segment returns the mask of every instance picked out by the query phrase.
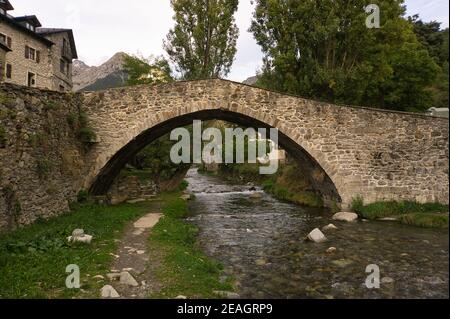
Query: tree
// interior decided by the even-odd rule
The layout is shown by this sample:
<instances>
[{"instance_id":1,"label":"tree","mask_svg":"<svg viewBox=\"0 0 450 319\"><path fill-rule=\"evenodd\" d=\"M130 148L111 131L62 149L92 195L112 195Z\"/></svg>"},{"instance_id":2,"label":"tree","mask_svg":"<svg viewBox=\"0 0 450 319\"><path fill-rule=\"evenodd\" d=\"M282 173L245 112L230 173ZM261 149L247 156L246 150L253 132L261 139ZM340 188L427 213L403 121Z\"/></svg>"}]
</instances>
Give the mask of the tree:
<instances>
[{"instance_id":1,"label":"tree","mask_svg":"<svg viewBox=\"0 0 450 319\"><path fill-rule=\"evenodd\" d=\"M171 82L174 80L172 74L170 66L167 60L162 57L153 57L145 58L137 56L132 56L126 55L124 63L124 67L128 75L127 85L150 84L158 84Z\"/></svg>"},{"instance_id":2,"label":"tree","mask_svg":"<svg viewBox=\"0 0 450 319\"><path fill-rule=\"evenodd\" d=\"M423 22L417 14L412 17L409 17L409 21L413 24L414 31L418 39L428 51L429 53L435 60L441 69L435 82L429 89L433 97L433 106L440 107L446 107L449 103L449 29L441 30L441 23L435 21L427 22Z\"/></svg>"},{"instance_id":3,"label":"tree","mask_svg":"<svg viewBox=\"0 0 450 319\"><path fill-rule=\"evenodd\" d=\"M252 23L251 30L265 55L263 69L258 81L261 86L330 102L377 107L400 110L425 110L431 103L431 94L426 89L434 80L438 72L438 67L422 44L418 41L413 31L412 24L404 18L405 8L400 1L382 0L372 1L380 7L381 15L381 27L370 29L366 27L367 14L364 9L367 1L362 0L344 1L325 0L321 1L273 0L256 0L257 4Z\"/></svg>"},{"instance_id":4,"label":"tree","mask_svg":"<svg viewBox=\"0 0 450 319\"><path fill-rule=\"evenodd\" d=\"M238 0L171 0L171 5L175 12L174 18L175 22L174 28L170 30L167 39L164 43L164 47L168 54L171 61L176 65L176 71L180 73L183 79L189 80L194 79L226 76L229 72L236 53L236 43L239 33L239 31L236 25L234 15L238 7Z\"/></svg>"}]
</instances>

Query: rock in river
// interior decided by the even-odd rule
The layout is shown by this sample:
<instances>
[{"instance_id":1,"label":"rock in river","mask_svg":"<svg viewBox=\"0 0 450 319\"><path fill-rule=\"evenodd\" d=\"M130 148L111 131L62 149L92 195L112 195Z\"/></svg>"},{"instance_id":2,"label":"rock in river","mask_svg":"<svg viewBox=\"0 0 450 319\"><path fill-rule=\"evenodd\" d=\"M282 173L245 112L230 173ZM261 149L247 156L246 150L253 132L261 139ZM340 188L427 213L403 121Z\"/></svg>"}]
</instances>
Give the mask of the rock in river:
<instances>
[{"instance_id":1,"label":"rock in river","mask_svg":"<svg viewBox=\"0 0 450 319\"><path fill-rule=\"evenodd\" d=\"M321 243L327 241L327 239L325 235L317 228L316 228L307 236L308 240L312 241L316 243Z\"/></svg>"},{"instance_id":2,"label":"rock in river","mask_svg":"<svg viewBox=\"0 0 450 319\"><path fill-rule=\"evenodd\" d=\"M322 231L326 232L327 231L337 230L338 229L334 224L330 224L322 228Z\"/></svg>"},{"instance_id":3,"label":"rock in river","mask_svg":"<svg viewBox=\"0 0 450 319\"><path fill-rule=\"evenodd\" d=\"M338 213L333 216L333 220L348 222L354 222L358 219L358 215L355 213L345 212L342 212Z\"/></svg>"}]
</instances>

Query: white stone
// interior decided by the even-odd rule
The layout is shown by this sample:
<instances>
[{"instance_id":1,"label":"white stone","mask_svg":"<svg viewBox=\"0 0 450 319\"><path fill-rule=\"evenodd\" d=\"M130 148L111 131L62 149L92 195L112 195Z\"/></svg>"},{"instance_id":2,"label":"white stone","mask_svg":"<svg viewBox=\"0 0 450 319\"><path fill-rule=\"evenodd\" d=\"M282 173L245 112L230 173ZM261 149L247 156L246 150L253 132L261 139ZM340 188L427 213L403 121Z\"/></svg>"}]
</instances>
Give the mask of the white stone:
<instances>
[{"instance_id":1,"label":"white stone","mask_svg":"<svg viewBox=\"0 0 450 319\"><path fill-rule=\"evenodd\" d=\"M82 235L84 236L79 236L77 237L71 236L67 238L68 240L68 242L77 242L81 243L90 244L92 242L93 236L89 235Z\"/></svg>"},{"instance_id":2,"label":"white stone","mask_svg":"<svg viewBox=\"0 0 450 319\"><path fill-rule=\"evenodd\" d=\"M100 275L97 275L92 278L94 279L105 279L104 276Z\"/></svg>"},{"instance_id":3,"label":"white stone","mask_svg":"<svg viewBox=\"0 0 450 319\"><path fill-rule=\"evenodd\" d=\"M80 237L84 236L84 230L82 229L75 229L72 233L72 237Z\"/></svg>"},{"instance_id":4,"label":"white stone","mask_svg":"<svg viewBox=\"0 0 450 319\"><path fill-rule=\"evenodd\" d=\"M139 255L141 255L145 254L145 250L138 250L135 252Z\"/></svg>"},{"instance_id":5,"label":"white stone","mask_svg":"<svg viewBox=\"0 0 450 319\"><path fill-rule=\"evenodd\" d=\"M311 241L317 243L321 243L327 241L327 239L325 235L317 228L316 228L309 234L307 238Z\"/></svg>"},{"instance_id":6,"label":"white stone","mask_svg":"<svg viewBox=\"0 0 450 319\"><path fill-rule=\"evenodd\" d=\"M104 298L119 298L120 296L116 290L110 285L105 285L101 290L101 297Z\"/></svg>"},{"instance_id":7,"label":"white stone","mask_svg":"<svg viewBox=\"0 0 450 319\"><path fill-rule=\"evenodd\" d=\"M333 220L348 222L354 222L358 219L358 215L355 213L345 212L342 212L338 213L333 216Z\"/></svg>"},{"instance_id":8,"label":"white stone","mask_svg":"<svg viewBox=\"0 0 450 319\"><path fill-rule=\"evenodd\" d=\"M182 295L177 296L175 299L178 299L183 300L187 299L187 297Z\"/></svg>"},{"instance_id":9,"label":"white stone","mask_svg":"<svg viewBox=\"0 0 450 319\"><path fill-rule=\"evenodd\" d=\"M135 279L129 272L122 272L120 275L120 283L126 285L135 287L139 286L138 282Z\"/></svg>"},{"instance_id":10,"label":"white stone","mask_svg":"<svg viewBox=\"0 0 450 319\"><path fill-rule=\"evenodd\" d=\"M336 230L338 229L334 224L330 224L322 228L322 231L325 231L323 232L328 231Z\"/></svg>"},{"instance_id":11,"label":"white stone","mask_svg":"<svg viewBox=\"0 0 450 319\"><path fill-rule=\"evenodd\" d=\"M336 252L337 250L337 248L333 247L331 247L327 249L326 252L326 253L331 254Z\"/></svg>"}]
</instances>

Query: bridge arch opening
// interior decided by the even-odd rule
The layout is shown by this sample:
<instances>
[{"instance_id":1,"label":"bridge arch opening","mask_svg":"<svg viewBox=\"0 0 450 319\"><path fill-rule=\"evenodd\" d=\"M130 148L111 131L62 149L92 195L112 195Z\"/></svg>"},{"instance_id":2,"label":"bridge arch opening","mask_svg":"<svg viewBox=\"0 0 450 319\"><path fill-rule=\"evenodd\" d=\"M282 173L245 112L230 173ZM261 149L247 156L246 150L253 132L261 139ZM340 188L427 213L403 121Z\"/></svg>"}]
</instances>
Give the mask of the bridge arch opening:
<instances>
[{"instance_id":1,"label":"bridge arch opening","mask_svg":"<svg viewBox=\"0 0 450 319\"><path fill-rule=\"evenodd\" d=\"M270 125L252 117L242 114L223 109L215 109L211 110L204 110L172 118L163 122L144 131L119 150L106 164L97 175L89 189L89 193L93 196L102 196L106 195L117 177L121 171L137 154L154 141L179 127L184 127L192 124L194 120L210 121L211 120L219 120L224 121L245 127L262 128L271 129ZM309 180L313 190L322 198L325 206L330 206L335 204L342 205L342 199L335 184L327 173L317 160L307 152L304 148L281 131L279 131L278 142L279 146L287 152L290 156L296 160L304 173Z\"/></svg>"}]
</instances>

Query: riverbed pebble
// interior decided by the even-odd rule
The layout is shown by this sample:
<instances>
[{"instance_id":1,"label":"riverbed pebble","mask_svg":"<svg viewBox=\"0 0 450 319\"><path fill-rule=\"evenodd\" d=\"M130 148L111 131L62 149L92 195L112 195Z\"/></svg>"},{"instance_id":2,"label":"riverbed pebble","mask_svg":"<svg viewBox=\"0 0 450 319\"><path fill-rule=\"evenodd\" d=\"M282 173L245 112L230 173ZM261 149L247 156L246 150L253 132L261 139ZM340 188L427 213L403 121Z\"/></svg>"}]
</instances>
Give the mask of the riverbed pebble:
<instances>
[{"instance_id":1,"label":"riverbed pebble","mask_svg":"<svg viewBox=\"0 0 450 319\"><path fill-rule=\"evenodd\" d=\"M330 224L322 228L322 231L326 232L327 231L337 230L339 228L337 227L333 224Z\"/></svg>"},{"instance_id":2,"label":"riverbed pebble","mask_svg":"<svg viewBox=\"0 0 450 319\"><path fill-rule=\"evenodd\" d=\"M316 243L321 243L327 241L327 239L325 235L317 228L316 228L307 236L308 240L309 240Z\"/></svg>"},{"instance_id":3,"label":"riverbed pebble","mask_svg":"<svg viewBox=\"0 0 450 319\"><path fill-rule=\"evenodd\" d=\"M339 213L338 213L333 216L333 220L341 221L346 222L354 222L358 219L358 215L356 213L346 212L341 212Z\"/></svg>"}]
</instances>

